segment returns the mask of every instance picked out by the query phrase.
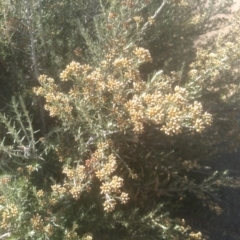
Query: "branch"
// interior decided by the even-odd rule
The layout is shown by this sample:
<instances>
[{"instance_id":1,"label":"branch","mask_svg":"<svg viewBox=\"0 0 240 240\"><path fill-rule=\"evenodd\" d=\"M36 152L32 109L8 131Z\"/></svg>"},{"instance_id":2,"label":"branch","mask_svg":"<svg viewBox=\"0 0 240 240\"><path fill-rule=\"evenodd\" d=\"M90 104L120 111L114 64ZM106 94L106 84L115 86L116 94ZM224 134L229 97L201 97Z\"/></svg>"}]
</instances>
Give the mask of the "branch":
<instances>
[{"instance_id":1,"label":"branch","mask_svg":"<svg viewBox=\"0 0 240 240\"><path fill-rule=\"evenodd\" d=\"M9 232L7 233L6 233L0 236L0 239L7 237L10 237L11 235L11 233Z\"/></svg>"},{"instance_id":2,"label":"branch","mask_svg":"<svg viewBox=\"0 0 240 240\"><path fill-rule=\"evenodd\" d=\"M27 22L29 28L29 32L31 45L31 54L33 66L34 72L35 81L38 82L39 73L38 68L38 64L36 51L35 42L36 41L34 35L32 28L32 18L31 5L30 7L27 1L25 1L26 6L26 10ZM42 123L42 127L43 133L46 133L46 125L44 115L44 108L41 102L41 100L38 96L38 100L40 115Z\"/></svg>"},{"instance_id":3,"label":"branch","mask_svg":"<svg viewBox=\"0 0 240 240\"><path fill-rule=\"evenodd\" d=\"M166 0L163 0L163 1L160 7L159 7L151 18L154 20L155 20L163 8L166 3ZM150 23L148 22L150 21L147 21L142 28L140 32L140 35L144 34L144 33L148 27Z\"/></svg>"}]
</instances>

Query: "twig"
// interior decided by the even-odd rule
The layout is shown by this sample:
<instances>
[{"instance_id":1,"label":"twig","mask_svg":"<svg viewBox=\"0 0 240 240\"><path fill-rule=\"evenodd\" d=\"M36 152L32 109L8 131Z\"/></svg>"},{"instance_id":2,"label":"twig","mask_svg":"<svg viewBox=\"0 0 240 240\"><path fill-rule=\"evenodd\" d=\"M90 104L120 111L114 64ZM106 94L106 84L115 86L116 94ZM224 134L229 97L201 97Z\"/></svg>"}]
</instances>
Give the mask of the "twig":
<instances>
[{"instance_id":1,"label":"twig","mask_svg":"<svg viewBox=\"0 0 240 240\"><path fill-rule=\"evenodd\" d=\"M25 1L26 5L26 11L27 23L29 28L29 32L31 45L31 54L33 66L34 72L35 81L38 82L39 73L38 68L38 64L36 50L35 44L36 40L32 29L32 17L33 15L31 11L31 6L29 6L28 1ZM38 96L38 100L40 115L42 123L42 129L45 134L46 132L46 126L44 114L44 108L41 102L41 100Z\"/></svg>"},{"instance_id":2,"label":"twig","mask_svg":"<svg viewBox=\"0 0 240 240\"><path fill-rule=\"evenodd\" d=\"M166 0L163 0L163 1L160 7L159 7L151 18L154 20L155 20L163 8L166 3ZM147 21L142 28L140 32L140 35L144 34L144 33L149 25L150 24L149 21Z\"/></svg>"},{"instance_id":3,"label":"twig","mask_svg":"<svg viewBox=\"0 0 240 240\"><path fill-rule=\"evenodd\" d=\"M0 236L0 240L1 239L5 237L10 237L11 235L11 233L9 232L7 233L6 233Z\"/></svg>"}]
</instances>

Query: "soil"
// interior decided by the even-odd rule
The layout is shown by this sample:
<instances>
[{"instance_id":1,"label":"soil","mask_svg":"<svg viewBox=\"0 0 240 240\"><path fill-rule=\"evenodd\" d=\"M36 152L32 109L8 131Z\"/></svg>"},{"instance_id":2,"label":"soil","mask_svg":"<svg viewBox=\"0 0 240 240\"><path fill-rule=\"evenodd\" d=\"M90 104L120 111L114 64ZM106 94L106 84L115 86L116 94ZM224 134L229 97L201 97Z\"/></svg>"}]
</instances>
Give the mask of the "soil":
<instances>
[{"instance_id":1,"label":"soil","mask_svg":"<svg viewBox=\"0 0 240 240\"><path fill-rule=\"evenodd\" d=\"M218 35L220 33L227 34L231 28L231 23L230 25L231 20L233 17L234 13L240 9L240 0L236 0L234 5L231 8L231 14L219 14L213 17L212 19L223 18L225 18L229 20L229 24L223 26L218 30L211 31L203 35L199 36L197 40L196 40L194 45L197 47L198 46L203 44L207 42L208 39ZM221 0L218 1L221 2Z\"/></svg>"}]
</instances>

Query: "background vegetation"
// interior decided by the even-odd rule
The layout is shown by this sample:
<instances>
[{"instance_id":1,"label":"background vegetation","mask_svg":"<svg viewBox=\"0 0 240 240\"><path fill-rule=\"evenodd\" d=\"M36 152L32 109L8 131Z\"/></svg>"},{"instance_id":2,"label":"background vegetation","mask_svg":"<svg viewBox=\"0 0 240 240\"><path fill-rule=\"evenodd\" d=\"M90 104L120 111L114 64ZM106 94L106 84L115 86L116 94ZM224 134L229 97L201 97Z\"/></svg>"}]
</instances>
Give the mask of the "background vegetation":
<instances>
[{"instance_id":1,"label":"background vegetation","mask_svg":"<svg viewBox=\"0 0 240 240\"><path fill-rule=\"evenodd\" d=\"M1 220L0 231L1 237L10 239L113 239L158 239L205 239L205 235L190 228L191 222L187 222L174 214L188 201L198 201L219 215L222 211L216 192L219 185L228 183L230 179L225 170L213 173L204 166L209 160L223 152L237 151L239 147L239 59L240 55L239 12L233 19L231 32L226 36L219 35L200 48L194 46L196 39L201 35L230 23L225 18L213 18L219 13L229 14L233 2L228 0L220 2L216 1L169 0L79 1L34 0L28 1L3 0L0 4L0 68L0 135L1 139L0 152L0 216Z\"/></svg>"}]
</instances>

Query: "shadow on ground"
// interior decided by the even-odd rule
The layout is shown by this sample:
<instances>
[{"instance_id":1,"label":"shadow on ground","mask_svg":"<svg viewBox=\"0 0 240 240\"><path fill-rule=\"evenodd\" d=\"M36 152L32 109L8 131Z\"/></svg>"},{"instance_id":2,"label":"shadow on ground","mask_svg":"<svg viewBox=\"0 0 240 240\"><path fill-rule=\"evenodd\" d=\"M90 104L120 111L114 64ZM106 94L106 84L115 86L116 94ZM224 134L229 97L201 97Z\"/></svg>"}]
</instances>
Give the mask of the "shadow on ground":
<instances>
[{"instance_id":1,"label":"shadow on ground","mask_svg":"<svg viewBox=\"0 0 240 240\"><path fill-rule=\"evenodd\" d=\"M184 203L184 207L177 211L174 215L185 219L187 223L191 226L194 231L201 231L204 236L207 240L240 240L240 152L233 154L224 154L208 163L212 170L221 172L228 171L229 181L228 179L228 184L224 183L220 183L218 189L215 193L215 195L219 201L219 204L223 211L220 215L217 215L202 204L196 197L192 196L187 197Z\"/></svg>"}]
</instances>

